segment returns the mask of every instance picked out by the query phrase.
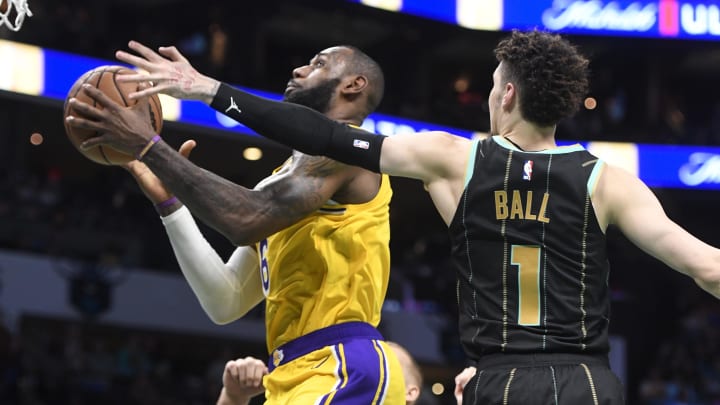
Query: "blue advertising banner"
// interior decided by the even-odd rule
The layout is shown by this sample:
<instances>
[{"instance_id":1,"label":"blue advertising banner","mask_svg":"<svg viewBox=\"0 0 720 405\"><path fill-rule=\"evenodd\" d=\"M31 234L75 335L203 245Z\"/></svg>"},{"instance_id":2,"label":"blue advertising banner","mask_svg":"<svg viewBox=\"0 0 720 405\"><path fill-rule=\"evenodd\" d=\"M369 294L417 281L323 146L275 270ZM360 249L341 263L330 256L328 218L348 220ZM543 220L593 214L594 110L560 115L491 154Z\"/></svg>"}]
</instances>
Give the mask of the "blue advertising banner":
<instances>
[{"instance_id":1,"label":"blue advertising banner","mask_svg":"<svg viewBox=\"0 0 720 405\"><path fill-rule=\"evenodd\" d=\"M720 189L720 148L715 148L691 146L639 145L639 176L649 187L709 189Z\"/></svg>"},{"instance_id":2,"label":"blue advertising banner","mask_svg":"<svg viewBox=\"0 0 720 405\"><path fill-rule=\"evenodd\" d=\"M634 1L564 0L543 0L521 1L505 0L503 29L507 30L515 28L522 29L543 28L550 31L579 34L650 37L655 38L676 38L710 40L720 39L720 7L716 1L682 1L676 0ZM515 3L522 3L522 7L511 5Z\"/></svg>"},{"instance_id":3,"label":"blue advertising banner","mask_svg":"<svg viewBox=\"0 0 720 405\"><path fill-rule=\"evenodd\" d=\"M608 162L622 167L639 177L651 187L661 187L703 189L720 189L720 147L658 145L604 142L588 142L583 145L591 152ZM8 41L0 40L0 60L7 60L11 63L0 63L0 90L64 100L73 83L85 72L96 67L116 63L108 61L54 51ZM213 110L203 103L195 101L183 101L161 96L164 119L251 135L251 130ZM459 129L382 114L373 114L364 122L363 127L372 132L387 135L428 131L445 131L471 139L478 134L472 131ZM280 99L280 95L252 89L244 89L252 93L275 100ZM557 143L566 146L574 142L562 140Z\"/></svg>"},{"instance_id":4,"label":"blue advertising banner","mask_svg":"<svg viewBox=\"0 0 720 405\"><path fill-rule=\"evenodd\" d=\"M30 78L25 75L21 76L23 81L30 80L37 82L36 88L41 90L30 94L57 99L64 99L75 81L85 72L103 65L122 65L121 63L43 49L37 53L38 77ZM211 109L202 102L178 100L167 97L161 98L165 119L248 134L255 133L243 125ZM363 128L373 132L388 135L401 133L437 130L452 132L469 138L473 136L473 131L454 128L381 114L371 114L363 124ZM279 100L283 97L279 94L238 86L238 87L253 94L275 100ZM15 90L11 84L7 90Z\"/></svg>"},{"instance_id":5,"label":"blue advertising banner","mask_svg":"<svg viewBox=\"0 0 720 405\"><path fill-rule=\"evenodd\" d=\"M429 2L425 0L348 0L350 1L388 10L416 15L475 29L501 31L516 29L527 30L535 28L562 33L629 37L674 38L700 40L720 40L720 2L713 0L638 0L634 1L622 0L611 1L605 0L450 0Z\"/></svg>"}]
</instances>

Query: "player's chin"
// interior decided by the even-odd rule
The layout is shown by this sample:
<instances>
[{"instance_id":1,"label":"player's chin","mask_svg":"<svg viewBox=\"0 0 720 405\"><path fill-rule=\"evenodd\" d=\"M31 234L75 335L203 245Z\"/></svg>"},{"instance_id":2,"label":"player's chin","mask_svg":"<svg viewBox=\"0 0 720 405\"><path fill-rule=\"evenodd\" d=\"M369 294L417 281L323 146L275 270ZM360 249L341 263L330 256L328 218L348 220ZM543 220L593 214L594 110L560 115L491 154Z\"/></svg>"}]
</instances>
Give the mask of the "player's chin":
<instances>
[{"instance_id":1,"label":"player's chin","mask_svg":"<svg viewBox=\"0 0 720 405\"><path fill-rule=\"evenodd\" d=\"M287 86L283 94L284 98L288 98L289 95L294 92L297 88L296 86Z\"/></svg>"}]
</instances>

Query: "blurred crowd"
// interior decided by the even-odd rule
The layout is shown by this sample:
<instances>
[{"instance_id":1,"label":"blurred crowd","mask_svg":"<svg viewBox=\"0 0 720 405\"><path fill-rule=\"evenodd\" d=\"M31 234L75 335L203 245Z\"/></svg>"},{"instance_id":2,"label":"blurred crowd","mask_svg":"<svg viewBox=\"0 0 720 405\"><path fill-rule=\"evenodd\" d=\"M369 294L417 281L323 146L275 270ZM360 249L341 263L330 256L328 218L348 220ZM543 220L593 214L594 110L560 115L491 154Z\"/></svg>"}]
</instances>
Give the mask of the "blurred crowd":
<instances>
[{"instance_id":1,"label":"blurred crowd","mask_svg":"<svg viewBox=\"0 0 720 405\"><path fill-rule=\"evenodd\" d=\"M75 182L63 176L60 171L37 172L15 169L0 174L0 220L3 225L0 229L0 247L76 258L93 262L129 266L148 265L154 255L146 255L147 240L142 235L153 234L158 236L157 217L151 207L133 184L131 178L121 171L108 171L91 184ZM161 268L170 269L166 262ZM144 209L140 208L139 203L145 203Z\"/></svg>"},{"instance_id":2,"label":"blurred crowd","mask_svg":"<svg viewBox=\"0 0 720 405\"><path fill-rule=\"evenodd\" d=\"M226 362L242 355L253 355L264 359L263 347L216 339L206 336L196 337L159 332L107 327L91 324L39 318L24 319L20 332L12 334L0 324L0 403L7 405L81 405L87 404L178 405L211 404L216 400L222 385L222 373Z\"/></svg>"},{"instance_id":3,"label":"blurred crowd","mask_svg":"<svg viewBox=\"0 0 720 405\"><path fill-rule=\"evenodd\" d=\"M113 325L25 315L18 323L19 327L11 331L0 321L0 403L7 405L60 405L121 404L133 405L158 404L189 405L214 403L220 390L223 367L228 360L248 356L266 359L264 344L208 336L179 334L168 331L139 329ZM670 320L664 325L669 337L662 338L653 360L641 365L642 375L638 382L627 386L629 402L646 405L720 405L720 311L715 303L708 300L694 300L686 315L676 322ZM450 387L454 371L461 369L463 362L452 361L443 366L450 366L451 376L445 379L436 367L429 375L428 385L438 380ZM436 397L425 392L423 404L453 403L449 394Z\"/></svg>"},{"instance_id":4,"label":"blurred crowd","mask_svg":"<svg viewBox=\"0 0 720 405\"><path fill-rule=\"evenodd\" d=\"M716 303L710 302L692 308L689 313L676 323L675 334L664 339L661 343L655 359L647 368L646 374L639 386L639 396L645 405L720 405L720 312Z\"/></svg>"}]
</instances>

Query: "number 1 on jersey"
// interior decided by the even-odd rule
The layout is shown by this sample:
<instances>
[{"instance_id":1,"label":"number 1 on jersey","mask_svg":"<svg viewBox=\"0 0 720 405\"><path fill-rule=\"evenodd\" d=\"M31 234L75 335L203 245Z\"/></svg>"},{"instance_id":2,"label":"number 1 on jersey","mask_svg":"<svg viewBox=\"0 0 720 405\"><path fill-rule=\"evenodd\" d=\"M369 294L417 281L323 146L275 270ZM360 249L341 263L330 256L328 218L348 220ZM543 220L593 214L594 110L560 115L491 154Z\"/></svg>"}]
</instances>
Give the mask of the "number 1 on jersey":
<instances>
[{"instance_id":1,"label":"number 1 on jersey","mask_svg":"<svg viewBox=\"0 0 720 405\"><path fill-rule=\"evenodd\" d=\"M518 266L518 325L536 326L540 325L540 266L541 248L537 246L512 245L511 256L511 264Z\"/></svg>"}]
</instances>

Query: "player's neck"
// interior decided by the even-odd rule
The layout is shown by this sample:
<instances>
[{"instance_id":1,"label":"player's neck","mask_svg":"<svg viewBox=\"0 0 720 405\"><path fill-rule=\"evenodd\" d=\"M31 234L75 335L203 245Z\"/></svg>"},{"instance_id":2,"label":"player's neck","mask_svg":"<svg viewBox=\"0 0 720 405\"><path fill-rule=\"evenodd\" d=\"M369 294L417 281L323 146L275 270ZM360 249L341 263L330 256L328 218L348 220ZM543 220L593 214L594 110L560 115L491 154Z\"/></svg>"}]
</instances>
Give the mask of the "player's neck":
<instances>
[{"instance_id":1,"label":"player's neck","mask_svg":"<svg viewBox=\"0 0 720 405\"><path fill-rule=\"evenodd\" d=\"M508 128L504 131L500 131L500 135L507 139L517 147L524 151L539 151L556 148L557 146L554 135L555 133L555 126L549 127L539 127L524 120L516 123L510 128Z\"/></svg>"},{"instance_id":2,"label":"player's neck","mask_svg":"<svg viewBox=\"0 0 720 405\"><path fill-rule=\"evenodd\" d=\"M334 121L360 126L364 120L365 117L361 116L354 111L349 110L341 108L332 108L324 114Z\"/></svg>"}]
</instances>

